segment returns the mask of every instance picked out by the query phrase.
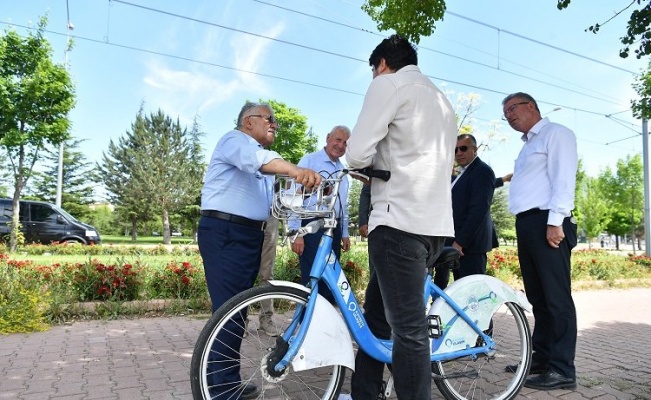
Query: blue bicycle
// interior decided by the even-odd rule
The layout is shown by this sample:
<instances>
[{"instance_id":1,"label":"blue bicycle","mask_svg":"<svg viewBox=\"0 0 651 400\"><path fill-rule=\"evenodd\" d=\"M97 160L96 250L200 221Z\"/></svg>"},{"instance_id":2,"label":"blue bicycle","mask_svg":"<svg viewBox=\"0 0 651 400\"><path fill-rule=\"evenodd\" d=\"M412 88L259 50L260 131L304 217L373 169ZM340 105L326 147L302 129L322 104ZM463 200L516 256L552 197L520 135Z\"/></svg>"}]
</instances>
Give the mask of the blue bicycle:
<instances>
[{"instance_id":1,"label":"blue bicycle","mask_svg":"<svg viewBox=\"0 0 651 400\"><path fill-rule=\"evenodd\" d=\"M366 324L362 310L341 267L332 250L332 231L336 224L334 207L339 184L348 174L365 176L354 170L345 170L323 180L321 186L306 194L290 178L281 177L276 180L273 208L274 215L283 221L290 218L318 219L290 234L301 236L325 229L310 275L310 283L306 286L284 281L272 281L270 285L254 287L233 297L213 314L201 332L195 347L191 364L192 391L195 399L212 399L216 392L221 398L240 398L248 382L255 383L260 390L257 398L276 399L336 399L344 382L346 369L354 370L355 349L353 339L359 348L377 360L391 365L392 341L379 339L373 335ZM446 399L485 399L506 400L515 398L527 377L531 361L531 333L524 311L532 308L523 293L514 290L495 278L484 275L474 275L457 280L443 291L434 284L432 278L434 268L441 265L451 266L458 265L458 252L453 248L445 248L429 271L424 283L423 314L427 316L431 341L431 366L434 385ZM260 302L273 301L276 311L273 321L281 334L275 338L256 328L257 318L246 319L260 311ZM213 384L213 375L238 371L242 380L226 389ZM337 309L317 293L319 284L326 284L335 295ZM241 339L241 347L224 349L221 340L233 334ZM362 171L368 175L388 179L379 172ZM390 383L385 394L390 395Z\"/></svg>"}]
</instances>

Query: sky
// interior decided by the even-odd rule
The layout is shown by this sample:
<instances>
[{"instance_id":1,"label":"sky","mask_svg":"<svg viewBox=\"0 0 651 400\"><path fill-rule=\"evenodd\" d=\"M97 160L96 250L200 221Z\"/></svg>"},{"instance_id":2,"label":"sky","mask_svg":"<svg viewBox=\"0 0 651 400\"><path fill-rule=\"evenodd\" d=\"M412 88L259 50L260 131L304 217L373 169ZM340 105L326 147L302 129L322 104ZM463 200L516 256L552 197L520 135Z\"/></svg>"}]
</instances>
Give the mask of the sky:
<instances>
[{"instance_id":1,"label":"sky","mask_svg":"<svg viewBox=\"0 0 651 400\"><path fill-rule=\"evenodd\" d=\"M77 103L71 114L73 138L85 140L79 148L90 162L100 161L111 139L116 142L129 130L142 103L147 114L161 109L189 128L196 115L205 134L202 140L207 161L221 135L232 129L239 110L246 100L273 99L299 110L319 137L319 146L325 145L325 136L335 124L354 127L372 76L367 58L378 43L393 32L379 32L374 22L361 9L364 0L33 0L0 0L0 30L14 29L24 36L46 12L49 19L46 36L53 46L54 61L67 64L76 86ZM649 60L618 57L631 9L602 26L598 35L585 31L588 26L608 20L631 2L627 0L574 0L566 10L558 11L555 0L488 0L480 1L449 1L444 20L437 23L434 34L421 40L418 50L420 70L447 94L461 116L468 98L476 104L474 113L464 121L470 123L482 147L480 157L491 165L498 177L510 172L522 143L519 135L502 120L501 100L510 93L524 91L536 98L543 115L572 129L576 134L579 154L588 175L596 176L606 168L614 169L617 161L642 152L641 122L631 115L630 100L637 97L632 85L636 75L646 69ZM66 54L66 34L74 39L74 47ZM68 19L75 28L68 31Z\"/></svg>"}]
</instances>

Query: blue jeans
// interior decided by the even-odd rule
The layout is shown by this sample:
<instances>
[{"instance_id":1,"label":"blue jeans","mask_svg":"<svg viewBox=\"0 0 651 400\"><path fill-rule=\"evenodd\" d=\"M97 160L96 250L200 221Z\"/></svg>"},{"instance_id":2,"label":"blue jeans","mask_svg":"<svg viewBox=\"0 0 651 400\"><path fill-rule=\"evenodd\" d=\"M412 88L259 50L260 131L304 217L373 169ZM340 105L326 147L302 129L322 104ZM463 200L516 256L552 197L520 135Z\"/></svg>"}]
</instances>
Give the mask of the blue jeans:
<instances>
[{"instance_id":1,"label":"blue jeans","mask_svg":"<svg viewBox=\"0 0 651 400\"><path fill-rule=\"evenodd\" d=\"M428 265L434 262L442 250L445 238L419 235L413 234L385 226L378 226L369 235L369 262L373 264L375 272L370 279L364 307L366 320L372 332L379 338L386 338L390 336L393 340L392 369L397 398L403 400L427 400L431 398L431 377L430 344L427 329L427 322L423 301L423 288ZM359 350L356 359L355 372L352 377L351 387L353 400L376 400L382 383L383 363L371 358Z\"/></svg>"}]
</instances>

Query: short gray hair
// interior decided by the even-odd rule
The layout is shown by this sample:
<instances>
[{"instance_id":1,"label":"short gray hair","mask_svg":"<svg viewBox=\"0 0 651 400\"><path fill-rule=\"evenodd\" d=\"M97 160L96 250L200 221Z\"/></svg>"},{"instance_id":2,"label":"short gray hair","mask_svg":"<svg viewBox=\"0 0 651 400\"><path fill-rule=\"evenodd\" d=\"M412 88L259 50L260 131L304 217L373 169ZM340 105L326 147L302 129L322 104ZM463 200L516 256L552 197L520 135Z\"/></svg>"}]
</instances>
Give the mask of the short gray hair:
<instances>
[{"instance_id":1,"label":"short gray hair","mask_svg":"<svg viewBox=\"0 0 651 400\"><path fill-rule=\"evenodd\" d=\"M536 111L540 112L536 100L530 95L526 93L522 92L517 92L511 94L504 98L503 102L502 100L502 105L504 105L509 101L514 98L520 98L525 100L534 104Z\"/></svg>"},{"instance_id":2,"label":"short gray hair","mask_svg":"<svg viewBox=\"0 0 651 400\"><path fill-rule=\"evenodd\" d=\"M263 103L251 102L247 101L243 106L238 116L236 129L242 127L244 122L244 118L247 116L247 112L253 109L260 108L267 108L271 115L274 112L271 106L267 103Z\"/></svg>"},{"instance_id":3,"label":"short gray hair","mask_svg":"<svg viewBox=\"0 0 651 400\"><path fill-rule=\"evenodd\" d=\"M338 126L334 126L328 134L329 135L335 132L340 130L343 131L350 137L351 133L351 131L347 126L343 125L336 125Z\"/></svg>"}]
</instances>

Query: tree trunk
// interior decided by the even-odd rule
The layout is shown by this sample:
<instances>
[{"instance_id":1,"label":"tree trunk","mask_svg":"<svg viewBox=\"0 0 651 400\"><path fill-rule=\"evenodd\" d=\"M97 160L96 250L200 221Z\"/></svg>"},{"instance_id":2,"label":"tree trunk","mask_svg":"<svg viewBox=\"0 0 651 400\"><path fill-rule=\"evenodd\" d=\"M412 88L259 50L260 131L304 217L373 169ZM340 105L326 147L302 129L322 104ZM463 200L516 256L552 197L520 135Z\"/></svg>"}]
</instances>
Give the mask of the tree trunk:
<instances>
[{"instance_id":1,"label":"tree trunk","mask_svg":"<svg viewBox=\"0 0 651 400\"><path fill-rule=\"evenodd\" d=\"M134 244L137 240L137 221L134 219L132 219L131 224L132 224L131 229L131 240Z\"/></svg>"},{"instance_id":2,"label":"tree trunk","mask_svg":"<svg viewBox=\"0 0 651 400\"><path fill-rule=\"evenodd\" d=\"M163 244L167 245L171 244L171 236L169 218L169 213L167 209L163 209Z\"/></svg>"}]
</instances>

